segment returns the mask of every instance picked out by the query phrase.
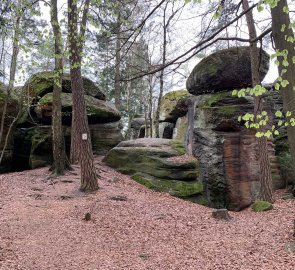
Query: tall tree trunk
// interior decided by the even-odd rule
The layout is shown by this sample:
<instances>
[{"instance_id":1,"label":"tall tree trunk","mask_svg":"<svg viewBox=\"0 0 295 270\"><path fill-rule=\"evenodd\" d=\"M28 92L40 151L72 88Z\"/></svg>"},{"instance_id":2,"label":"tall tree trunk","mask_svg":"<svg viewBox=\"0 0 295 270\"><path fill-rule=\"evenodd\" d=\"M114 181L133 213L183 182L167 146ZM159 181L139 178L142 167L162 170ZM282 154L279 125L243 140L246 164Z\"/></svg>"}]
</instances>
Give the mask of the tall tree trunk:
<instances>
[{"instance_id":1,"label":"tall tree trunk","mask_svg":"<svg viewBox=\"0 0 295 270\"><path fill-rule=\"evenodd\" d=\"M118 4L117 12L118 12L117 18L116 33L116 46L115 65L115 76L114 78L115 82L114 86L115 104L116 107L119 111L121 108L121 85L120 80L121 76L120 73L121 53L121 19L120 8L120 4Z\"/></svg>"},{"instance_id":2,"label":"tall tree trunk","mask_svg":"<svg viewBox=\"0 0 295 270\"><path fill-rule=\"evenodd\" d=\"M71 84L73 104L73 123L75 123L74 128L72 125L72 137L77 138L73 141L79 145L70 146L77 148L78 159L81 166L81 183L80 190L85 192L89 191L93 191L98 189L97 177L94 162L91 141L88 123L84 94L83 84L81 72L81 52L83 47L81 43L84 39L84 34L79 36L77 23L78 17L77 0L68 0L68 20L69 34L70 56L70 68ZM82 24L80 34L85 32L87 17L87 13L83 12ZM84 10L88 6L89 8L89 0L86 0Z\"/></svg>"},{"instance_id":3,"label":"tall tree trunk","mask_svg":"<svg viewBox=\"0 0 295 270\"><path fill-rule=\"evenodd\" d=\"M160 137L159 130L159 122L161 105L164 89L164 70L163 68L160 72L160 87L158 99L157 109L156 109L154 126L155 128L155 137L158 138ZM163 43L162 62L163 67L166 63L166 59L167 41L167 30L168 24L166 21L166 11L168 3L167 1L164 11L163 22Z\"/></svg>"},{"instance_id":4,"label":"tall tree trunk","mask_svg":"<svg viewBox=\"0 0 295 270\"><path fill-rule=\"evenodd\" d=\"M3 138L5 121L7 111L7 107L10 101L11 96L11 92L14 86L15 77L16 73L16 69L17 61L19 50L20 29L20 25L22 14L22 0L19 0L17 6L16 14L16 18L14 28L13 46L13 50L11 60L10 70L9 83L7 90L7 93L4 102L3 109L0 126L0 145L1 143ZM15 127L16 120L19 118L15 118L17 119L14 119L12 123L11 123L7 133L6 136L3 147L1 150L0 163L1 165L4 155L9 140L12 129Z\"/></svg>"},{"instance_id":5,"label":"tall tree trunk","mask_svg":"<svg viewBox=\"0 0 295 270\"><path fill-rule=\"evenodd\" d=\"M64 174L65 169L69 167L69 163L65 151L65 145L63 132L62 127L62 116L61 112L62 106L61 102L62 82L63 67L62 48L62 37L60 27L58 20L57 0L51 0L51 24L53 29L55 40L55 72L53 92L53 104L52 123L53 143L52 141L53 151L53 163L52 170L54 175L60 175Z\"/></svg>"},{"instance_id":6,"label":"tall tree trunk","mask_svg":"<svg viewBox=\"0 0 295 270\"><path fill-rule=\"evenodd\" d=\"M153 136L153 124L152 119L153 103L153 93L152 80L150 80L149 87L149 98L148 115L148 119L150 127L149 134L150 138L154 137Z\"/></svg>"},{"instance_id":7,"label":"tall tree trunk","mask_svg":"<svg viewBox=\"0 0 295 270\"><path fill-rule=\"evenodd\" d=\"M14 27L13 48L13 50L11 58L10 71L9 82L7 90L7 94L5 98L1 120L0 127L0 143L2 142L4 129L5 120L7 109L8 104L10 101L11 96L11 92L14 86L15 77L16 71L17 60L19 51L20 28L21 15L22 9L21 5L23 0L19 0L18 3L16 15L17 15L16 18Z\"/></svg>"},{"instance_id":8,"label":"tall tree trunk","mask_svg":"<svg viewBox=\"0 0 295 270\"><path fill-rule=\"evenodd\" d=\"M268 154L268 149L267 138L264 136L258 139L259 156L260 176L260 193L259 195L260 199L271 202L273 202L272 183L271 169L270 162ZM256 42L250 44L251 71L252 73L252 87L261 84L259 70L261 59L259 51ZM257 37L253 16L252 9L246 15L247 24L250 38L252 40ZM261 114L262 110L262 102L261 97L254 97L254 116ZM245 11L249 9L249 5L248 0L243 0L242 4Z\"/></svg>"},{"instance_id":9,"label":"tall tree trunk","mask_svg":"<svg viewBox=\"0 0 295 270\"><path fill-rule=\"evenodd\" d=\"M284 112L291 111L291 117L295 118L295 92L293 89L295 86L295 64L292 59L295 55L294 43L288 42L285 37L290 37L294 39L294 33L290 27L290 19L289 14L283 11L283 8L288 6L287 0L279 0L276 7L271 8L272 23L272 32L275 46L279 51L288 50L287 59L288 63L288 67L284 67L282 64L283 57L277 57L281 64L278 66L279 73L283 80L286 80L290 83L284 88L280 89L283 101ZM289 125L287 128L288 140L292 161L293 169L295 169L295 127ZM283 25L285 25L285 28L283 32L281 30ZM283 72L284 68L287 72Z\"/></svg>"}]
</instances>

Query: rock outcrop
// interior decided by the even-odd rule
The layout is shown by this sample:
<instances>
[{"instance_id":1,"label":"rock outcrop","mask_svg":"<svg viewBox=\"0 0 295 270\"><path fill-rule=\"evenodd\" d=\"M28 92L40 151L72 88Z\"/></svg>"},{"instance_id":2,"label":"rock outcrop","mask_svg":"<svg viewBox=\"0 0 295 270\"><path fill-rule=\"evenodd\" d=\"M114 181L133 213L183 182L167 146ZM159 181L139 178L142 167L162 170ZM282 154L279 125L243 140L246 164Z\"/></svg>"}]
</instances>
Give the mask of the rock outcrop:
<instances>
[{"instance_id":1,"label":"rock outcrop","mask_svg":"<svg viewBox=\"0 0 295 270\"><path fill-rule=\"evenodd\" d=\"M173 91L166 93L163 97L161 101L160 116L160 122L168 122L175 123L179 117L185 116L187 112L187 108L186 101L187 99L190 95L187 90L176 90L178 91Z\"/></svg>"},{"instance_id":2,"label":"rock outcrop","mask_svg":"<svg viewBox=\"0 0 295 270\"><path fill-rule=\"evenodd\" d=\"M104 160L106 164L125 174L131 175L134 180L144 185L157 191L169 192L171 195L179 197L189 197L198 195L202 193L202 186L198 179L198 162L195 160L181 162L179 161L171 160L171 158L183 155L185 151L181 143L167 139L138 139L119 143L116 147L109 151Z\"/></svg>"},{"instance_id":3,"label":"rock outcrop","mask_svg":"<svg viewBox=\"0 0 295 270\"><path fill-rule=\"evenodd\" d=\"M253 98L248 96L240 98L232 97L232 89L247 87L251 85L251 74L249 52L247 47L219 51L204 59L196 66L187 81L188 91L198 96L190 99L188 119L195 119L189 122L191 135L192 154L200 161L200 179L204 187L204 194L211 206L215 208L225 208L238 211L252 204L257 197L259 190L259 171L257 138L255 136L256 131L245 127L243 122L238 122L238 117L248 112L253 114L254 108ZM280 185L281 179L274 153L273 143L269 141L269 153L271 161L274 185ZM268 56L263 52L261 74L262 78L266 73ZM264 98L264 110L271 112L271 104Z\"/></svg>"},{"instance_id":4,"label":"rock outcrop","mask_svg":"<svg viewBox=\"0 0 295 270\"><path fill-rule=\"evenodd\" d=\"M251 64L249 47L237 47L218 51L203 59L195 67L191 73L186 83L187 90L192 94L196 95L200 95L208 93L213 93L222 91L226 91L248 87L252 86ZM266 52L262 50L261 53L262 56L260 70L260 79L262 80L268 71L269 65L269 56Z\"/></svg>"},{"instance_id":5,"label":"rock outcrop","mask_svg":"<svg viewBox=\"0 0 295 270\"><path fill-rule=\"evenodd\" d=\"M34 75L28 80L22 89L22 93L28 98L24 99L27 101L26 108L18 121L16 130L14 134L13 166L13 170L20 170L40 167L51 164L52 160L52 140L51 121L53 105L52 97L54 74L53 72L42 72ZM83 77L83 82L88 120L94 154L104 154L113 147L123 140L121 132L122 126L119 121L121 117L116 108L109 102L105 101L105 94L90 80ZM70 144L72 109L71 84L69 75L65 74L63 78L61 99L62 107L62 120L67 151L69 152Z\"/></svg>"}]
</instances>

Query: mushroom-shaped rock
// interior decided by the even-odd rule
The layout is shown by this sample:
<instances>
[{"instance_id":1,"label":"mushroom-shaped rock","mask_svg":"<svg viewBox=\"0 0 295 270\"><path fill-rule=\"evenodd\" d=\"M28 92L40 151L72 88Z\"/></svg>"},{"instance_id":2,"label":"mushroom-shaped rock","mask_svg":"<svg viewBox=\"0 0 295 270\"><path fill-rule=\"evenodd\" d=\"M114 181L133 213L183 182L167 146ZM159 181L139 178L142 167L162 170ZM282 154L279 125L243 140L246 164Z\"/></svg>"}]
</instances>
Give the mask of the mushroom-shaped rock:
<instances>
[{"instance_id":1,"label":"mushroom-shaped rock","mask_svg":"<svg viewBox=\"0 0 295 270\"><path fill-rule=\"evenodd\" d=\"M44 72L36 73L30 77L23 87L23 93L26 97L26 101L29 97L31 102L37 99L37 100L41 97L48 93L53 92L53 86L55 77L55 73L52 71L46 71ZM96 98L102 100L106 100L105 94L89 79L83 76L83 86L85 94ZM64 74L62 82L62 92L71 93L71 83L69 74Z\"/></svg>"},{"instance_id":2,"label":"mushroom-shaped rock","mask_svg":"<svg viewBox=\"0 0 295 270\"><path fill-rule=\"evenodd\" d=\"M187 108L186 101L189 95L190 95L187 90L176 90L178 91L173 91L169 92L163 96L161 103L160 114L160 122L171 122L175 123L178 118L184 116L187 112Z\"/></svg>"},{"instance_id":3,"label":"mushroom-shaped rock","mask_svg":"<svg viewBox=\"0 0 295 270\"><path fill-rule=\"evenodd\" d=\"M120 120L120 114L116 108L110 102L99 100L91 96L85 95L86 108L89 124L105 123L114 122ZM34 110L37 116L37 119L44 124L50 124L52 115L53 93L48 93L42 97L38 102ZM72 100L72 95L69 93L61 93L62 113L63 123L69 125L71 124Z\"/></svg>"},{"instance_id":4,"label":"mushroom-shaped rock","mask_svg":"<svg viewBox=\"0 0 295 270\"><path fill-rule=\"evenodd\" d=\"M202 193L202 185L198 180L198 162L195 158L189 161L181 161L171 160L171 158L181 156L185 151L182 144L168 139L145 138L121 142L107 154L104 160L109 166L114 168L121 172L132 176L134 180L154 190L159 191L169 192L171 195L179 197L186 197L196 195Z\"/></svg>"},{"instance_id":5,"label":"mushroom-shaped rock","mask_svg":"<svg viewBox=\"0 0 295 270\"><path fill-rule=\"evenodd\" d=\"M251 67L250 52L249 47L237 47L218 51L200 61L195 67L187 80L186 85L187 88L190 93L196 95L201 95L207 93L211 93L242 88L247 87L251 87L252 83ZM260 75L260 79L263 80L269 68L269 55L263 50L261 50L260 69L259 67Z\"/></svg>"}]
</instances>

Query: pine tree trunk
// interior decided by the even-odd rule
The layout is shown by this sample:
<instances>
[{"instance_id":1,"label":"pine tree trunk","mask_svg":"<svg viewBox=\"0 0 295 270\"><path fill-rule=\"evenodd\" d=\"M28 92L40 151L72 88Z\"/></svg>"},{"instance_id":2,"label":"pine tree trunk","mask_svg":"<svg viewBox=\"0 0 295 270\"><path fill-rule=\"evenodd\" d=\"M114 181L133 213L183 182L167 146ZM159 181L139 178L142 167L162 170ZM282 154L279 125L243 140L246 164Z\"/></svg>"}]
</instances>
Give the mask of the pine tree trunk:
<instances>
[{"instance_id":1,"label":"pine tree trunk","mask_svg":"<svg viewBox=\"0 0 295 270\"><path fill-rule=\"evenodd\" d=\"M116 46L115 65L115 79L114 77L115 82L114 89L115 101L115 105L118 110L122 109L121 108L121 91L120 74L121 50L121 22L120 5L118 5L118 11L117 9L118 15L117 19L116 36Z\"/></svg>"},{"instance_id":2,"label":"pine tree trunk","mask_svg":"<svg viewBox=\"0 0 295 270\"><path fill-rule=\"evenodd\" d=\"M288 52L287 59L289 66L285 68L281 63L278 67L279 73L283 80L286 80L290 83L284 88L280 87L280 91L282 95L284 111L286 112L289 111L292 113L291 117L295 118L295 92L292 87L295 87L295 64L292 59L295 55L294 43L288 42L285 38L286 36L294 38L293 30L289 27L290 23L290 19L289 14L283 11L283 8L288 6L287 0L281 0L277 3L277 7L271 8L272 24L272 32L275 45L276 49L282 51L286 49ZM289 126L287 128L288 140L292 161L293 169L295 169L295 127ZM284 32L281 31L283 25L286 25ZM282 57L278 57L278 59L282 64ZM282 70L286 69L285 74Z\"/></svg>"},{"instance_id":3,"label":"pine tree trunk","mask_svg":"<svg viewBox=\"0 0 295 270\"><path fill-rule=\"evenodd\" d=\"M160 137L159 130L159 122L161 105L164 89L164 69L162 69L160 73L160 89L158 98L158 102L155 116L155 120L154 124L155 128L155 137L158 138ZM168 2L167 2L164 10L163 23L163 43L162 62L163 67L166 63L166 59L167 41L167 27L168 25L166 21L166 10Z\"/></svg>"},{"instance_id":4,"label":"pine tree trunk","mask_svg":"<svg viewBox=\"0 0 295 270\"><path fill-rule=\"evenodd\" d=\"M52 171L53 175L60 175L64 174L65 169L69 168L69 163L66 154L65 149L65 145L62 127L62 112L61 114L62 106L61 102L62 82L63 67L62 50L62 39L61 32L58 20L57 5L57 0L51 0L51 22L54 34L55 40L55 75L58 76L54 78L53 97L52 129L53 139L52 145L53 147L53 160Z\"/></svg>"},{"instance_id":5,"label":"pine tree trunk","mask_svg":"<svg viewBox=\"0 0 295 270\"><path fill-rule=\"evenodd\" d=\"M0 126L0 144L2 141L3 137L4 127L7 109L8 104L10 101L11 96L11 92L14 86L15 77L16 71L17 60L19 51L19 47L20 29L21 14L19 13L22 11L18 11L14 27L13 48L13 50L11 58L10 71L9 82L7 90L7 94L4 101L2 114ZM21 0L19 0L18 3L18 9L21 10Z\"/></svg>"},{"instance_id":6,"label":"pine tree trunk","mask_svg":"<svg viewBox=\"0 0 295 270\"><path fill-rule=\"evenodd\" d=\"M260 175L260 193L259 195L260 199L271 202L273 202L272 183L271 169L270 162L268 155L268 149L267 138L263 136L264 137L258 138L259 157ZM261 84L259 70L260 63L261 63L259 50L257 46L256 42L250 44L251 71L252 73L252 87ZM256 32L253 16L252 9L246 15L247 24L249 32L249 36L251 40L255 39L257 37ZM261 114L263 105L261 97L254 97L254 116ZM243 0L242 4L245 11L249 9L249 5L248 0Z\"/></svg>"},{"instance_id":7,"label":"pine tree trunk","mask_svg":"<svg viewBox=\"0 0 295 270\"><path fill-rule=\"evenodd\" d=\"M78 35L77 19L78 20L77 0L68 0L68 20L69 34L70 56L70 62L71 66L70 70L73 105L73 116L74 128L72 125L72 136L76 139L71 141L77 144L70 147L75 147L77 156L81 167L81 183L80 190L85 192L97 190L98 188L97 177L93 157L92 148L85 103L82 77L81 72L81 41L84 37Z\"/></svg>"}]
</instances>

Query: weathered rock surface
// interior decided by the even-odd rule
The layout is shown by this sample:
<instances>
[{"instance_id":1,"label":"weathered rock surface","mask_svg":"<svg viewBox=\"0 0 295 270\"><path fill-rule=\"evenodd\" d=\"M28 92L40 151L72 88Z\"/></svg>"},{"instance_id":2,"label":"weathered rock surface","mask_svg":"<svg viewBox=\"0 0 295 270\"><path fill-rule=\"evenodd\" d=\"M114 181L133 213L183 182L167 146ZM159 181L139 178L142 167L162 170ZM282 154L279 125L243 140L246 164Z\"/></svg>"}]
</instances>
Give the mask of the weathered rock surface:
<instances>
[{"instance_id":1,"label":"weathered rock surface","mask_svg":"<svg viewBox=\"0 0 295 270\"><path fill-rule=\"evenodd\" d=\"M47 125L36 125L38 126L27 128L20 128L16 130L14 137L13 170L19 171L23 170L30 169L51 165L53 159L52 154L52 133L51 126ZM89 126L91 137L93 153L96 154L103 155L124 139L120 131L122 127L120 122L111 123L90 125ZM66 148L68 155L70 150L70 146L71 128L64 125L63 130Z\"/></svg>"},{"instance_id":2,"label":"weathered rock surface","mask_svg":"<svg viewBox=\"0 0 295 270\"><path fill-rule=\"evenodd\" d=\"M199 95L207 93L212 93L229 90L238 89L251 86L252 84L251 65L249 47L237 47L218 51L203 59L195 67L191 73L186 83L186 86L190 94ZM266 52L262 50L261 55L262 55L260 71L260 79L262 80L268 71L269 63L269 56Z\"/></svg>"},{"instance_id":3,"label":"weathered rock surface","mask_svg":"<svg viewBox=\"0 0 295 270\"><path fill-rule=\"evenodd\" d=\"M198 174L198 162L194 160L189 162L178 162L169 160L169 158L182 155L183 152L179 144L167 139L138 139L119 143L116 147L109 151L104 160L106 164L125 174L131 175L133 179L144 185L157 191L163 191L168 192L172 195L180 197L187 197L199 194L202 192L202 184L197 180Z\"/></svg>"},{"instance_id":4,"label":"weathered rock surface","mask_svg":"<svg viewBox=\"0 0 295 270\"><path fill-rule=\"evenodd\" d=\"M243 123L237 121L239 115L243 115L247 112L253 112L253 102L252 98L240 98L232 97L231 92L224 92L195 97L195 104L193 105L195 109L193 154L200 161L200 174L201 180L204 186L204 193L208 200L210 205L215 208L225 208L237 211L249 206L256 199L259 189L259 176L257 139L255 136L255 131L244 127ZM271 143L269 148L273 149ZM273 156L273 151L269 153Z\"/></svg>"},{"instance_id":5,"label":"weathered rock surface","mask_svg":"<svg viewBox=\"0 0 295 270\"><path fill-rule=\"evenodd\" d=\"M97 124L89 125L91 136L93 150L94 154L103 155L108 154L106 153L110 150L123 140L123 136L121 132L122 126L121 121L116 122L101 124Z\"/></svg>"},{"instance_id":6,"label":"weathered rock surface","mask_svg":"<svg viewBox=\"0 0 295 270\"><path fill-rule=\"evenodd\" d=\"M176 122L175 126L173 130L173 134L172 138L176 140L183 141L181 142L185 143L187 138L188 120L188 116L186 115L182 117L179 117Z\"/></svg>"},{"instance_id":7,"label":"weathered rock surface","mask_svg":"<svg viewBox=\"0 0 295 270\"><path fill-rule=\"evenodd\" d=\"M179 90L177 91L173 91L166 93L163 97L161 102L160 115L160 122L170 122L175 123L178 118L184 116L187 112L187 108L186 101L188 96L190 95L187 90Z\"/></svg>"},{"instance_id":8,"label":"weathered rock surface","mask_svg":"<svg viewBox=\"0 0 295 270\"><path fill-rule=\"evenodd\" d=\"M25 99L28 101L27 108L19 120L14 135L13 166L13 170L19 170L35 168L51 164L52 160L52 140L51 121L53 105L53 88L54 72L42 72L36 74L31 77L22 89L24 94L29 98ZM121 117L117 109L109 102L105 101L105 96L93 82L86 78L83 79L86 107L93 149L94 154L104 154L121 141L123 140L121 132L122 127L119 121ZM62 107L62 120L67 151L69 152L70 145L71 127L72 107L71 84L69 75L65 74L63 79L61 99Z\"/></svg>"},{"instance_id":9,"label":"weathered rock surface","mask_svg":"<svg viewBox=\"0 0 295 270\"><path fill-rule=\"evenodd\" d=\"M53 85L55 76L54 72L50 71L46 71L44 72L40 72L33 75L28 80L23 87L23 93L26 97L26 100L30 99L30 102L43 96L48 93L53 92ZM85 94L96 98L102 100L106 100L105 94L89 79L83 76L83 85ZM67 93L71 93L71 83L69 74L64 74L62 84L62 92Z\"/></svg>"},{"instance_id":10,"label":"weathered rock surface","mask_svg":"<svg viewBox=\"0 0 295 270\"><path fill-rule=\"evenodd\" d=\"M119 121L121 117L119 112L114 105L109 102L105 101L99 100L91 96L85 95L85 100L88 119L89 124L98 123L106 123ZM37 117L36 121L37 120L44 124L51 124L51 120L53 107L53 93L48 93L41 98L35 106L34 111ZM72 97L70 93L61 93L62 112L63 112L62 116L63 124L67 125L71 125L72 109Z\"/></svg>"}]
</instances>

